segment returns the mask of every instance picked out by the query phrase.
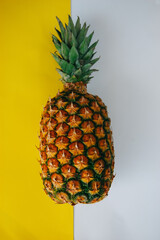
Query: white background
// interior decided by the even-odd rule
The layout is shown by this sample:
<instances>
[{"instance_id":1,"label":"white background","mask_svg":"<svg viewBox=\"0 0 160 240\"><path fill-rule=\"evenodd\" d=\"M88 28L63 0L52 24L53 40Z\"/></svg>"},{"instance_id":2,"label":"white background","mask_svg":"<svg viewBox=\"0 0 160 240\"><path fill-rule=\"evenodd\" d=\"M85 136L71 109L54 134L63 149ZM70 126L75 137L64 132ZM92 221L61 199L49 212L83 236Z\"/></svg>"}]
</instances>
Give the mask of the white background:
<instances>
[{"instance_id":1,"label":"white background","mask_svg":"<svg viewBox=\"0 0 160 240\"><path fill-rule=\"evenodd\" d=\"M160 240L160 0L72 0L72 16L75 21L78 14L82 21L91 25L90 30L95 30L94 40L100 39L97 48L97 55L102 56L96 66L100 71L95 73L94 78L91 82L88 87L89 92L100 96L108 107L109 115L112 121L112 127L115 145L116 164L115 169L116 176L109 192L109 196L104 200L99 203L88 205L79 205L75 207L75 240Z\"/></svg>"}]
</instances>

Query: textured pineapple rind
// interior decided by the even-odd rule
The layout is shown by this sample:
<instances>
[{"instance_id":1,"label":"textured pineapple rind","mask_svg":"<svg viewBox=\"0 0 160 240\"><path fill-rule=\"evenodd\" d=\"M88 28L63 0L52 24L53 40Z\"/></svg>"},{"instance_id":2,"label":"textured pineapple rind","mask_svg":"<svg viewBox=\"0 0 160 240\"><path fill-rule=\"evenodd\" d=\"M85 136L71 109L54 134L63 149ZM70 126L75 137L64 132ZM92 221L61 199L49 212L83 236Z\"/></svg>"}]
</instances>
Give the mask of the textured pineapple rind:
<instances>
[{"instance_id":1,"label":"textured pineapple rind","mask_svg":"<svg viewBox=\"0 0 160 240\"><path fill-rule=\"evenodd\" d=\"M88 94L84 94L74 90L66 91L64 90L55 97L49 100L44 108L40 125L41 126L40 135L40 145L39 149L41 158L40 162L42 169L41 175L44 185L45 192L57 203L69 203L73 205L80 203L92 203L100 201L107 196L114 176L114 153L112 137L112 133L110 129L110 119L108 116L106 107L99 97ZM57 155L63 151L63 143L59 143L58 147L54 144L58 143L57 139L60 135L56 131L58 126L65 123L68 127L68 131L61 135L69 140L66 144L64 148L66 150L70 153L71 157L67 163L61 163L58 161L58 165L54 171L49 169L50 168L48 164L49 159L58 159ZM73 127L68 125L68 119L74 115L80 117L81 123L75 128L80 130L82 135L79 140L73 141L70 138L74 137L71 135L69 139L68 133ZM93 131L89 134L96 139L95 143L89 147L84 143L83 138L87 133L84 133L85 129L82 126L85 121L91 121L94 126ZM74 160L76 157L83 155L88 159L88 164L84 168L79 170L79 166L74 164ZM74 153L74 147L71 151L70 146L74 143L82 143L84 148L80 154ZM94 166L97 161L101 159L104 165L101 173L97 173ZM77 171L73 173L68 172L66 178L62 172L62 166L67 167L75 167L71 170ZM89 157L89 149L94 148L95 147L100 154L95 159L90 155ZM81 112L86 109L90 109L91 115L83 119ZM106 140L107 146L102 149L99 144L101 139ZM47 149L49 144L47 141L52 141L51 146L55 148L57 152L53 154L52 149ZM96 114L102 117L101 123L96 123L96 119L93 118ZM82 177L82 173L89 173L94 175L88 179ZM67 112L67 107L72 104L77 105L72 107L74 112ZM46 138L51 130L56 135L52 138ZM97 128L103 129L103 136L97 132ZM67 117L58 116L65 111L67 113ZM79 103L79 100L85 98L87 103ZM54 172L56 177L60 178L57 183L53 177ZM47 125L51 119L55 120L54 124ZM72 183L72 189L68 188L69 183ZM94 102L96 106L94 110L92 103ZM105 156L106 151L109 156ZM55 156L50 158L50 154ZM55 108L55 112L51 111ZM63 102L60 105L59 102ZM88 170L84 172L83 170Z\"/></svg>"}]
</instances>

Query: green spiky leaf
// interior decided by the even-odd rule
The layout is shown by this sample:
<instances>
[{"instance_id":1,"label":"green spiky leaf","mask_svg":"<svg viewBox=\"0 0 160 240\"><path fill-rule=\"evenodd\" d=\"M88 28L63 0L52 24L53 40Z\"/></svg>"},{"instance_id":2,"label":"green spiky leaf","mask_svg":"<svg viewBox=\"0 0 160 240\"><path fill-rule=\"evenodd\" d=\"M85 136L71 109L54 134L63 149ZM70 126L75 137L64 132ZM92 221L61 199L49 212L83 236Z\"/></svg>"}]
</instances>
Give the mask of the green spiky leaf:
<instances>
[{"instance_id":1,"label":"green spiky leaf","mask_svg":"<svg viewBox=\"0 0 160 240\"><path fill-rule=\"evenodd\" d=\"M94 77L88 77L87 81L86 79L85 82L87 83Z\"/></svg>"},{"instance_id":2,"label":"green spiky leaf","mask_svg":"<svg viewBox=\"0 0 160 240\"><path fill-rule=\"evenodd\" d=\"M52 54L54 58L62 69L64 73L66 73L70 75L71 74L75 71L75 68L73 64L72 66L72 64L67 62L67 61L64 60L59 58L57 55L52 53Z\"/></svg>"},{"instance_id":3,"label":"green spiky leaf","mask_svg":"<svg viewBox=\"0 0 160 240\"><path fill-rule=\"evenodd\" d=\"M71 17L70 16L69 14L69 20L68 25L71 31L76 38L77 33L76 35L76 30Z\"/></svg>"},{"instance_id":4,"label":"green spiky leaf","mask_svg":"<svg viewBox=\"0 0 160 240\"><path fill-rule=\"evenodd\" d=\"M75 69L74 65L71 64L63 60L62 59L63 64L62 68L64 71L65 72L70 75L75 71Z\"/></svg>"},{"instance_id":5,"label":"green spiky leaf","mask_svg":"<svg viewBox=\"0 0 160 240\"><path fill-rule=\"evenodd\" d=\"M94 47L94 50L96 46L99 41L98 39L97 41L92 44L89 48L88 50L93 49Z\"/></svg>"},{"instance_id":6,"label":"green spiky leaf","mask_svg":"<svg viewBox=\"0 0 160 240\"><path fill-rule=\"evenodd\" d=\"M68 46L71 47L72 45L72 33L67 25L68 38L69 38L68 42Z\"/></svg>"},{"instance_id":7,"label":"green spiky leaf","mask_svg":"<svg viewBox=\"0 0 160 240\"><path fill-rule=\"evenodd\" d=\"M74 72L74 75L79 76L81 76L82 72L82 70L80 68L78 69Z\"/></svg>"},{"instance_id":8,"label":"green spiky leaf","mask_svg":"<svg viewBox=\"0 0 160 240\"><path fill-rule=\"evenodd\" d=\"M101 58L99 57L97 58L96 58L90 61L90 64L93 65Z\"/></svg>"},{"instance_id":9,"label":"green spiky leaf","mask_svg":"<svg viewBox=\"0 0 160 240\"><path fill-rule=\"evenodd\" d=\"M70 75L68 75L59 69L58 68L56 69L58 72L62 77L62 79L66 80L65 81L69 79L70 77Z\"/></svg>"},{"instance_id":10,"label":"green spiky leaf","mask_svg":"<svg viewBox=\"0 0 160 240\"><path fill-rule=\"evenodd\" d=\"M52 34L52 40L54 43L58 43L60 46L61 43L56 36Z\"/></svg>"},{"instance_id":11,"label":"green spiky leaf","mask_svg":"<svg viewBox=\"0 0 160 240\"><path fill-rule=\"evenodd\" d=\"M60 27L61 33L61 37L64 42L65 39L65 29L62 23L58 17L56 17Z\"/></svg>"},{"instance_id":12,"label":"green spiky leaf","mask_svg":"<svg viewBox=\"0 0 160 240\"><path fill-rule=\"evenodd\" d=\"M80 45L79 48L79 50L82 55L85 54L88 49L88 47L90 43L94 32L93 32L86 38L84 38L84 39Z\"/></svg>"},{"instance_id":13,"label":"green spiky leaf","mask_svg":"<svg viewBox=\"0 0 160 240\"><path fill-rule=\"evenodd\" d=\"M91 69L85 72L83 72L82 77L83 79L85 77L86 79L86 76L90 76L93 72L98 71L97 69Z\"/></svg>"},{"instance_id":14,"label":"green spiky leaf","mask_svg":"<svg viewBox=\"0 0 160 240\"><path fill-rule=\"evenodd\" d=\"M85 54L88 48L87 39L84 39L80 45L79 47L79 51L82 55Z\"/></svg>"},{"instance_id":15,"label":"green spiky leaf","mask_svg":"<svg viewBox=\"0 0 160 240\"><path fill-rule=\"evenodd\" d=\"M67 80L66 82L77 82L77 79L75 75L74 75L68 79Z\"/></svg>"},{"instance_id":16,"label":"green spiky leaf","mask_svg":"<svg viewBox=\"0 0 160 240\"><path fill-rule=\"evenodd\" d=\"M73 34L72 32L72 36L71 39L72 37L71 43L72 47L74 45L76 48L78 45L77 41L74 35Z\"/></svg>"},{"instance_id":17,"label":"green spiky leaf","mask_svg":"<svg viewBox=\"0 0 160 240\"><path fill-rule=\"evenodd\" d=\"M62 40L62 36L60 31L59 30L55 28L56 31L60 39Z\"/></svg>"},{"instance_id":18,"label":"green spiky leaf","mask_svg":"<svg viewBox=\"0 0 160 240\"><path fill-rule=\"evenodd\" d=\"M82 71L85 72L89 70L91 68L92 64L89 63L87 64L82 67Z\"/></svg>"},{"instance_id":19,"label":"green spiky leaf","mask_svg":"<svg viewBox=\"0 0 160 240\"><path fill-rule=\"evenodd\" d=\"M83 81L89 80L87 79L91 76L89 75L90 74L86 75L82 78L82 82Z\"/></svg>"},{"instance_id":20,"label":"green spiky leaf","mask_svg":"<svg viewBox=\"0 0 160 240\"><path fill-rule=\"evenodd\" d=\"M64 42L62 42L61 47L61 53L65 60L68 60L69 56L70 49L68 47Z\"/></svg>"},{"instance_id":21,"label":"green spiky leaf","mask_svg":"<svg viewBox=\"0 0 160 240\"><path fill-rule=\"evenodd\" d=\"M91 45L88 49L84 56L85 61L86 60L90 59L93 53L98 42L97 40L96 42Z\"/></svg>"},{"instance_id":22,"label":"green spiky leaf","mask_svg":"<svg viewBox=\"0 0 160 240\"><path fill-rule=\"evenodd\" d=\"M94 30L87 38L87 41L88 47L92 39L94 32Z\"/></svg>"},{"instance_id":23,"label":"green spiky leaf","mask_svg":"<svg viewBox=\"0 0 160 240\"><path fill-rule=\"evenodd\" d=\"M81 66L79 61L78 59L75 63L76 68L80 68Z\"/></svg>"},{"instance_id":24,"label":"green spiky leaf","mask_svg":"<svg viewBox=\"0 0 160 240\"><path fill-rule=\"evenodd\" d=\"M55 54L51 53L54 58L59 65L60 65L60 61L61 61L60 57L55 53L53 53Z\"/></svg>"},{"instance_id":25,"label":"green spiky leaf","mask_svg":"<svg viewBox=\"0 0 160 240\"><path fill-rule=\"evenodd\" d=\"M73 64L78 60L79 56L78 52L74 45L73 45L69 53L69 61Z\"/></svg>"},{"instance_id":26,"label":"green spiky leaf","mask_svg":"<svg viewBox=\"0 0 160 240\"><path fill-rule=\"evenodd\" d=\"M89 26L86 28L86 24L85 22L82 28L79 33L79 34L77 38L79 44L83 41L87 33Z\"/></svg>"},{"instance_id":27,"label":"green spiky leaf","mask_svg":"<svg viewBox=\"0 0 160 240\"><path fill-rule=\"evenodd\" d=\"M89 75L94 72L99 71L96 69L92 69L87 72Z\"/></svg>"},{"instance_id":28,"label":"green spiky leaf","mask_svg":"<svg viewBox=\"0 0 160 240\"><path fill-rule=\"evenodd\" d=\"M61 55L61 45L59 40L53 35L52 36L52 40L56 48Z\"/></svg>"},{"instance_id":29,"label":"green spiky leaf","mask_svg":"<svg viewBox=\"0 0 160 240\"><path fill-rule=\"evenodd\" d=\"M55 46L58 51L53 54L52 55L59 65L61 69L56 70L60 73L63 82L75 82L82 81L86 83L93 77L89 76L97 69L91 69L92 65L96 63L100 59L98 58L93 59L95 53L94 51L98 41L90 45L94 32L90 33L87 37L87 32L89 28L85 22L81 28L80 20L78 16L75 26L72 20L71 15L68 18L68 24L63 25L57 16L57 20L59 24L60 30L55 29L58 35L58 39L56 36L52 35L52 39Z\"/></svg>"},{"instance_id":30,"label":"green spiky leaf","mask_svg":"<svg viewBox=\"0 0 160 240\"><path fill-rule=\"evenodd\" d=\"M78 16L75 26L75 27L77 35L79 34L81 28L80 19Z\"/></svg>"},{"instance_id":31,"label":"green spiky leaf","mask_svg":"<svg viewBox=\"0 0 160 240\"><path fill-rule=\"evenodd\" d=\"M93 59L93 58L97 52L94 52L91 57L90 60Z\"/></svg>"},{"instance_id":32,"label":"green spiky leaf","mask_svg":"<svg viewBox=\"0 0 160 240\"><path fill-rule=\"evenodd\" d=\"M69 39L69 34L68 27L65 23L66 30L65 28L65 42L67 45L68 46L70 42Z\"/></svg>"}]
</instances>

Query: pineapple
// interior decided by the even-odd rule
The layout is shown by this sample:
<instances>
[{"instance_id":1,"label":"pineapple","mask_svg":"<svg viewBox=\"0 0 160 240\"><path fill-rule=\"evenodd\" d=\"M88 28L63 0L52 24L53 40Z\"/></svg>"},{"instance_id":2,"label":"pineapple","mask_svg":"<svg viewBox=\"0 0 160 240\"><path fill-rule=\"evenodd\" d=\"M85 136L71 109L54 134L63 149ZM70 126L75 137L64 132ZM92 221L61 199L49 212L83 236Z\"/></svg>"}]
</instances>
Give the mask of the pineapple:
<instances>
[{"instance_id":1,"label":"pineapple","mask_svg":"<svg viewBox=\"0 0 160 240\"><path fill-rule=\"evenodd\" d=\"M86 37L89 26L84 23L82 27L78 16L75 26L70 15L68 25L63 26L62 22L57 18L61 30L55 29L59 36L52 35L52 39L57 51L52 55L59 65L61 69L57 69L61 76L61 80L64 84L64 89L53 98L48 100L43 112L40 124L40 144L39 148L40 154L41 176L46 194L57 203L62 204L67 203L74 205L79 203L88 204L100 201L107 196L114 176L114 150L112 137L112 133L110 129L110 118L108 117L107 108L100 98L87 92L87 83L90 81L92 72L97 70L91 69L92 65L97 62L99 58L93 58L96 45L98 41L90 45L93 33Z\"/></svg>"}]
</instances>

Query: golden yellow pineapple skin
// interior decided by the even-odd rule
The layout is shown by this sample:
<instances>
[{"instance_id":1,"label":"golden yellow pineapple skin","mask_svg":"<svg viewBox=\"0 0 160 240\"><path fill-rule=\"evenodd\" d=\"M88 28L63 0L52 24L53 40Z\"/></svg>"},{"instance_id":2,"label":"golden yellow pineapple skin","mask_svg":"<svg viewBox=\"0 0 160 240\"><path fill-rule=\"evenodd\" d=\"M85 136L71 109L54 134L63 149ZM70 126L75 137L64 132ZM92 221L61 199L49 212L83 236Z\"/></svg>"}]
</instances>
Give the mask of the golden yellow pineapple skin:
<instances>
[{"instance_id":1,"label":"golden yellow pineapple skin","mask_svg":"<svg viewBox=\"0 0 160 240\"><path fill-rule=\"evenodd\" d=\"M44 108L40 124L40 144L39 148L40 152L41 177L43 181L45 191L55 202L60 204L67 203L74 205L78 203L88 204L100 201L108 195L108 192L114 177L114 150L112 137L112 133L110 129L110 119L105 105L99 97L88 93L84 84L76 83L78 84L68 84L63 91L57 94L57 96L49 100Z\"/></svg>"}]
</instances>

